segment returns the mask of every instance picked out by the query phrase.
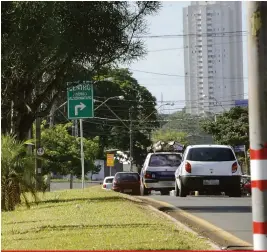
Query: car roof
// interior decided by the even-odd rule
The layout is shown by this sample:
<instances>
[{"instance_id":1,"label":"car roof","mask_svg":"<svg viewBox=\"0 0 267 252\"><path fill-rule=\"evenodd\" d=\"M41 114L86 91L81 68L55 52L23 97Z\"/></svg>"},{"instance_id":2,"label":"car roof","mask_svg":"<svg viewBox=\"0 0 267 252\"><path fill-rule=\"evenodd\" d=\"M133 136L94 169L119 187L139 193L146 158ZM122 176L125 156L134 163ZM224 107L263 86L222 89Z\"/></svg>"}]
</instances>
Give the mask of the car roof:
<instances>
[{"instance_id":1,"label":"car roof","mask_svg":"<svg viewBox=\"0 0 267 252\"><path fill-rule=\"evenodd\" d=\"M130 172L118 172L114 175L119 174L126 174L124 173L129 174L139 174L137 172L133 172L129 171Z\"/></svg>"},{"instance_id":2,"label":"car roof","mask_svg":"<svg viewBox=\"0 0 267 252\"><path fill-rule=\"evenodd\" d=\"M113 176L109 176L107 177L103 178L105 179L111 179L115 177Z\"/></svg>"},{"instance_id":3,"label":"car roof","mask_svg":"<svg viewBox=\"0 0 267 252\"><path fill-rule=\"evenodd\" d=\"M181 155L181 153L177 152L153 152L155 153L151 153L151 155L158 154L177 154Z\"/></svg>"},{"instance_id":4,"label":"car roof","mask_svg":"<svg viewBox=\"0 0 267 252\"><path fill-rule=\"evenodd\" d=\"M202 145L191 145L187 147L190 148L202 148L200 147L205 148L209 147L214 148L228 148L232 149L233 148L229 145L224 145L208 144L204 144Z\"/></svg>"}]
</instances>

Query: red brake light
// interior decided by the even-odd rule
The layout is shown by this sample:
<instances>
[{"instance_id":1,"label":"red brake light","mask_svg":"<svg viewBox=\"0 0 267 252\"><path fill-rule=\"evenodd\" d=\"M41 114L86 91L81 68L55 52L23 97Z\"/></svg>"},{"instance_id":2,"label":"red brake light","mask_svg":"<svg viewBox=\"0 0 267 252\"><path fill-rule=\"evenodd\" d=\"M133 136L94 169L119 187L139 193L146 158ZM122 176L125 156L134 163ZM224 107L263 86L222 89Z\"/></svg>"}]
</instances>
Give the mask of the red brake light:
<instances>
[{"instance_id":1,"label":"red brake light","mask_svg":"<svg viewBox=\"0 0 267 252\"><path fill-rule=\"evenodd\" d=\"M152 176L150 172L146 171L144 175L146 179L147 178L152 178Z\"/></svg>"},{"instance_id":2,"label":"red brake light","mask_svg":"<svg viewBox=\"0 0 267 252\"><path fill-rule=\"evenodd\" d=\"M186 172L191 173L191 164L187 162L185 164L185 168Z\"/></svg>"},{"instance_id":3,"label":"red brake light","mask_svg":"<svg viewBox=\"0 0 267 252\"><path fill-rule=\"evenodd\" d=\"M238 165L236 161L232 166L232 173L235 173L237 171Z\"/></svg>"},{"instance_id":4,"label":"red brake light","mask_svg":"<svg viewBox=\"0 0 267 252\"><path fill-rule=\"evenodd\" d=\"M106 188L106 184L105 185L104 183L103 188Z\"/></svg>"}]
</instances>

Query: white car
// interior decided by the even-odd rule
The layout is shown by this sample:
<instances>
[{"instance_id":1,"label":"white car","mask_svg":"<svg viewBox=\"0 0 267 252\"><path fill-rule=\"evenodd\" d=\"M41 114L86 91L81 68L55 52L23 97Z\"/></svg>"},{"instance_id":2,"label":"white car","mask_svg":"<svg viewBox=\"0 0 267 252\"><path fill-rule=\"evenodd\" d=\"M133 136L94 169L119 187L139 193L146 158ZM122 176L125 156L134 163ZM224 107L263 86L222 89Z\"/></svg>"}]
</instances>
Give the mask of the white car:
<instances>
[{"instance_id":1,"label":"white car","mask_svg":"<svg viewBox=\"0 0 267 252\"><path fill-rule=\"evenodd\" d=\"M198 191L201 193L206 192L215 193L222 192L231 197L241 197L241 189L240 185L242 173L241 167L239 165L233 149L231 146L223 145L193 145L187 147L184 153L182 161L179 167L175 173L175 196L185 197L192 191Z\"/></svg>"},{"instance_id":2,"label":"white car","mask_svg":"<svg viewBox=\"0 0 267 252\"><path fill-rule=\"evenodd\" d=\"M114 176L108 176L110 177L105 177L104 181L103 182L102 188L107 190L111 190L112 188L112 187Z\"/></svg>"},{"instance_id":3,"label":"white car","mask_svg":"<svg viewBox=\"0 0 267 252\"><path fill-rule=\"evenodd\" d=\"M174 175L176 170L181 162L181 154L174 152L158 152L154 153L149 153L147 156L140 174L140 191L141 195L148 195L152 190L156 191L160 191L162 195L168 195L171 190L174 190L175 182L174 184L175 177Z\"/></svg>"}]
</instances>

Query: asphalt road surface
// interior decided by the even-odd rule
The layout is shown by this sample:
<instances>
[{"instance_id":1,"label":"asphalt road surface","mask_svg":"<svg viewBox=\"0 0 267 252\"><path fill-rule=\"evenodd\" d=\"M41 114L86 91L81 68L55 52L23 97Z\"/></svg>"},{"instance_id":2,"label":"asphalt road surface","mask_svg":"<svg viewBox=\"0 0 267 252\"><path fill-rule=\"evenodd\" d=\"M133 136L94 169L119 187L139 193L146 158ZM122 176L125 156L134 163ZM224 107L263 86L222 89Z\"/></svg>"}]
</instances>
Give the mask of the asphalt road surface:
<instances>
[{"instance_id":1,"label":"asphalt road surface","mask_svg":"<svg viewBox=\"0 0 267 252\"><path fill-rule=\"evenodd\" d=\"M70 183L68 182L51 182L50 186L50 190L52 191L65 190L70 189ZM73 182L73 189L82 189L82 183L80 182ZM98 185L100 184L100 180L99 182L85 182L85 187L88 187Z\"/></svg>"},{"instance_id":2,"label":"asphalt road surface","mask_svg":"<svg viewBox=\"0 0 267 252\"><path fill-rule=\"evenodd\" d=\"M253 240L252 235L252 218L251 197L231 198L224 196L219 197L215 196L206 197L202 196L188 196L185 198L181 198L173 196L165 196L157 195L151 194L153 195L147 196L156 200L163 201L190 213L205 220L218 227L226 231L243 240L252 244Z\"/></svg>"}]
</instances>

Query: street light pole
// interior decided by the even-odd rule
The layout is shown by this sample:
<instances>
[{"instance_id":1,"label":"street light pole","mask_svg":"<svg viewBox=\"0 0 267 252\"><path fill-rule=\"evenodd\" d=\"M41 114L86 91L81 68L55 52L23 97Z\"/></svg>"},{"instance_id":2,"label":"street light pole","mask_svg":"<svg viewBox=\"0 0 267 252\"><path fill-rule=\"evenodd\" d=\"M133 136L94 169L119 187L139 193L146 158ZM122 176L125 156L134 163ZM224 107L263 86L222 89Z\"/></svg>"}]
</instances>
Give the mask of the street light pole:
<instances>
[{"instance_id":1,"label":"street light pole","mask_svg":"<svg viewBox=\"0 0 267 252\"><path fill-rule=\"evenodd\" d=\"M130 108L129 111L130 129L129 127L130 141L130 171L132 171L133 164L132 160L133 162L133 142L132 127L132 108Z\"/></svg>"},{"instance_id":2,"label":"street light pole","mask_svg":"<svg viewBox=\"0 0 267 252\"><path fill-rule=\"evenodd\" d=\"M267 44L267 3L263 1L259 2L249 1L248 4L248 59L249 57L248 66L249 112L249 124L250 144L251 176L252 198L253 237L254 249L255 251L259 250L263 251L267 251L267 130L267 72L266 68L267 64L267 52L266 48Z\"/></svg>"}]
</instances>

